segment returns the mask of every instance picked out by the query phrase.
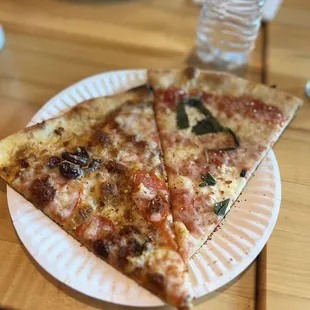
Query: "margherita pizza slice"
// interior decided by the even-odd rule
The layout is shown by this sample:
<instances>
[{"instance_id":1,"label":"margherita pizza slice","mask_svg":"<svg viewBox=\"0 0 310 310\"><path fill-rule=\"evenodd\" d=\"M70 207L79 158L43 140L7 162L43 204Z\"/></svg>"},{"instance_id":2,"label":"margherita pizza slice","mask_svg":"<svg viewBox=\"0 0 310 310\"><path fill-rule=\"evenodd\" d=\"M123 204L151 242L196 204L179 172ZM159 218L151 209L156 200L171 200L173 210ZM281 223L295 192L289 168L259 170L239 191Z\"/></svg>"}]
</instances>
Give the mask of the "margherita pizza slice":
<instances>
[{"instance_id":1,"label":"margherita pizza slice","mask_svg":"<svg viewBox=\"0 0 310 310\"><path fill-rule=\"evenodd\" d=\"M172 219L169 202L169 195L152 105L152 94L145 86L122 94L111 97L93 99L77 106L63 116L48 120L12 135L0 142L0 176L11 186L58 224L66 231L101 258L170 304L181 309L188 309L190 302L188 275L186 265L177 251L177 246L172 228Z\"/></svg>"},{"instance_id":2,"label":"margherita pizza slice","mask_svg":"<svg viewBox=\"0 0 310 310\"><path fill-rule=\"evenodd\" d=\"M302 100L263 85L256 84L225 73L205 72L193 69L187 69L183 71L171 70L149 71L149 83L155 91L155 112L163 150L170 191L175 229L182 256L186 259L190 258L202 245L221 221L243 189L257 167L292 119L296 111L302 104Z\"/></svg>"}]
</instances>

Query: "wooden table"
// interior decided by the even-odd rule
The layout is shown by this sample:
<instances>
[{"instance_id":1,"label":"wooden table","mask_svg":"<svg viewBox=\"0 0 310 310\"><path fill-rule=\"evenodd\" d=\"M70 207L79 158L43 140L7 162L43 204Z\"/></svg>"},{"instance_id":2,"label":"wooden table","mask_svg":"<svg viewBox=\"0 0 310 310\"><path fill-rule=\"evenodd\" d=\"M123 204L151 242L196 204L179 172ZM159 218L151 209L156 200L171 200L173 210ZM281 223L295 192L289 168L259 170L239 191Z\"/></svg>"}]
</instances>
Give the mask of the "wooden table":
<instances>
[{"instance_id":1,"label":"wooden table","mask_svg":"<svg viewBox=\"0 0 310 310\"><path fill-rule=\"evenodd\" d=\"M96 0L22 1L0 0L0 20L5 29L7 41L5 49L0 54L0 115L0 139L25 126L35 112L50 98L64 88L85 77L101 72L125 68L178 67L198 64L192 54L199 9L185 0ZM194 309L310 309L310 232L308 223L310 219L310 105L307 101L296 119L285 133L275 149L281 172L283 192L281 211L277 225L264 252L240 277L225 287L197 301ZM5 185L0 182L0 306L16 309L93 309L116 310L127 308L99 301L80 294L55 280L36 264L21 244L13 228L7 206ZM242 73L250 79L276 85L280 88L302 97L306 79L310 77L310 3L306 0L286 0L277 17L270 25L265 25L261 31L256 47L251 57L248 70Z\"/></svg>"}]
</instances>

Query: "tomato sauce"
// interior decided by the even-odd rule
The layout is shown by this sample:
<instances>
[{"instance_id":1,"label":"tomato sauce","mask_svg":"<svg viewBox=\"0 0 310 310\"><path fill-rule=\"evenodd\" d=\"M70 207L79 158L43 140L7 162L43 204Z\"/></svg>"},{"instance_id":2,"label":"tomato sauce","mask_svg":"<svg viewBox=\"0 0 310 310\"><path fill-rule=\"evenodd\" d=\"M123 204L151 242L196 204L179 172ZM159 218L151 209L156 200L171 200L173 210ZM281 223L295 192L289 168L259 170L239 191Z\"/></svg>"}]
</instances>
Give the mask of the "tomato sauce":
<instances>
[{"instance_id":1,"label":"tomato sauce","mask_svg":"<svg viewBox=\"0 0 310 310\"><path fill-rule=\"evenodd\" d=\"M287 119L286 118L279 109L273 106L265 104L263 101L246 96L237 97L222 95L215 95L207 93L203 93L202 98L205 104L209 105L221 112L225 113L228 117L232 117L237 114L245 118L251 119L255 120L259 122L264 122L270 124L279 124Z\"/></svg>"},{"instance_id":2,"label":"tomato sauce","mask_svg":"<svg viewBox=\"0 0 310 310\"><path fill-rule=\"evenodd\" d=\"M199 90L192 90L189 94L180 89L173 87L174 88L156 90L155 99L159 99L165 102L167 107L175 112L177 104L185 98L190 97L198 97L202 98L203 102L221 112L225 113L228 117L232 117L237 114L245 118L252 119L270 124L280 124L288 119L286 118L280 110L276 107L266 104L262 101L248 96L242 96L238 97L223 95L219 95L203 92Z\"/></svg>"},{"instance_id":3,"label":"tomato sauce","mask_svg":"<svg viewBox=\"0 0 310 310\"><path fill-rule=\"evenodd\" d=\"M161 100L165 102L166 103L166 107L170 108L173 111L175 111L178 103L188 96L187 95L183 90L176 88L172 87L174 88L165 89L161 89L156 91L155 94L155 100Z\"/></svg>"}]
</instances>

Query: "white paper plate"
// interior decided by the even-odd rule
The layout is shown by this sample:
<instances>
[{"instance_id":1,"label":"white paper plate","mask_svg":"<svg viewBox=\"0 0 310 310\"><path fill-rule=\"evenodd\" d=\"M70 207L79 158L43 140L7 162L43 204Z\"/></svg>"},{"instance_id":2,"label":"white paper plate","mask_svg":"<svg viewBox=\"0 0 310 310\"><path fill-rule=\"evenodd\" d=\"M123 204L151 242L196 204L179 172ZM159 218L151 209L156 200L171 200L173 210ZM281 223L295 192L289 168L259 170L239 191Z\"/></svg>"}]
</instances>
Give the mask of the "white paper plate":
<instances>
[{"instance_id":1,"label":"white paper plate","mask_svg":"<svg viewBox=\"0 0 310 310\"><path fill-rule=\"evenodd\" d=\"M262 163L240 198L223 222L220 229L215 232L212 237L199 251L190 262L190 272L195 296L199 297L221 287L240 274L257 256L267 241L274 227L279 211L281 196L281 185L279 171L274 153L271 151ZM80 292L98 299L115 303L133 306L156 306L163 305L162 301L96 257L87 250L12 189L8 188L8 203L13 223L20 238L27 249L40 266L57 279ZM105 73L88 78L66 89L46 103L34 117L31 124L53 117L69 109L78 103L91 98L108 95L121 92L144 83L146 79L146 70L130 70Z\"/></svg>"}]
</instances>

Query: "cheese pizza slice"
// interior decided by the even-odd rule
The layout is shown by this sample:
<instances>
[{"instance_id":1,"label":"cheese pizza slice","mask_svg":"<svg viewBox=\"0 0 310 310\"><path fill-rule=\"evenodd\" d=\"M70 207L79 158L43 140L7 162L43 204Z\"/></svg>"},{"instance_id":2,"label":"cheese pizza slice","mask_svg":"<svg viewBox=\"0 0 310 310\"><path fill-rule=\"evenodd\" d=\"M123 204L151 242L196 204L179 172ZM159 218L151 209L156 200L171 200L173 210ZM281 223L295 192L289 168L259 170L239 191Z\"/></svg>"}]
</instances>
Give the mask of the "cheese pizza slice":
<instances>
[{"instance_id":1,"label":"cheese pizza slice","mask_svg":"<svg viewBox=\"0 0 310 310\"><path fill-rule=\"evenodd\" d=\"M153 110L153 95L145 86L115 96L95 99L80 104L62 116L42 122L10 136L0 142L0 176L13 188L80 242L102 259L152 292L168 303L180 309L189 309L191 300L187 268L177 249L176 237L173 230L166 177Z\"/></svg>"},{"instance_id":2,"label":"cheese pizza slice","mask_svg":"<svg viewBox=\"0 0 310 310\"><path fill-rule=\"evenodd\" d=\"M197 69L187 69L183 70L149 70L149 83L155 92L155 113L164 155L164 159L169 183L175 230L181 254L187 260L200 248L219 224L243 189L257 167L292 119L296 111L302 104L301 100L290 95L265 86L253 83L226 73L212 72L204 72Z\"/></svg>"}]
</instances>

